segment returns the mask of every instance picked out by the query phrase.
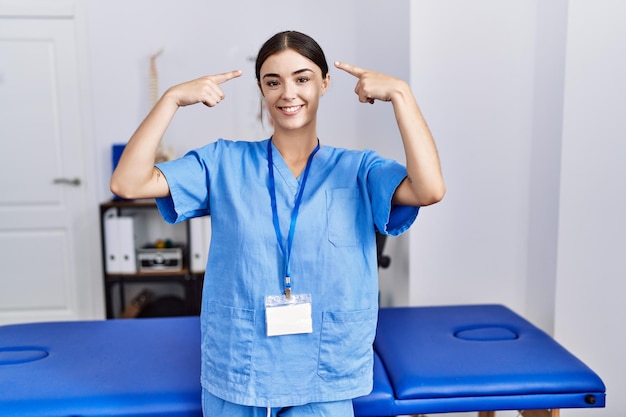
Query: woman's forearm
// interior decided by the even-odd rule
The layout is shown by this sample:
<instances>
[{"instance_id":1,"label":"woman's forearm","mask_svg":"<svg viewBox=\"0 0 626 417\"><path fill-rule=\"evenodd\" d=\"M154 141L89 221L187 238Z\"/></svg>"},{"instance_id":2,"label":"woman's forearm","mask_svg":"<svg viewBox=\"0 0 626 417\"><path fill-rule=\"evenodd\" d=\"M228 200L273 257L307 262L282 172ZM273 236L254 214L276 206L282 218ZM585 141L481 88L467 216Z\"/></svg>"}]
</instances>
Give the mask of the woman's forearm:
<instances>
[{"instance_id":1,"label":"woman's forearm","mask_svg":"<svg viewBox=\"0 0 626 417\"><path fill-rule=\"evenodd\" d=\"M433 204L441 200L445 193L445 186L441 170L440 162L436 146L429 128L409 87L405 82L400 82L396 91L391 97L398 126L402 139L406 157L406 164L408 177L403 183L396 194L394 201L400 204L407 204L421 206Z\"/></svg>"}]
</instances>

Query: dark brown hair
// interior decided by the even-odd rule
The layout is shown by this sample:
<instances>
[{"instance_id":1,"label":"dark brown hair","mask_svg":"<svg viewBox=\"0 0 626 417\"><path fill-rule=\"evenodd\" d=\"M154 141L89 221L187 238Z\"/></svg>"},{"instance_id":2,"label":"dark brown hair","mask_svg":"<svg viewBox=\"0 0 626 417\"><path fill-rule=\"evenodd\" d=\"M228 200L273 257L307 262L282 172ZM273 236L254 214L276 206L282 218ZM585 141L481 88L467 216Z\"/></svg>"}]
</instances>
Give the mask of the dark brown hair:
<instances>
[{"instance_id":1,"label":"dark brown hair","mask_svg":"<svg viewBox=\"0 0 626 417\"><path fill-rule=\"evenodd\" d=\"M307 35L296 31L284 31L276 34L266 41L260 49L256 59L255 72L257 81L260 81L260 70L262 65L269 56L287 49L292 49L313 62L322 70L322 78L325 78L328 72L328 65L323 51L317 42Z\"/></svg>"}]
</instances>

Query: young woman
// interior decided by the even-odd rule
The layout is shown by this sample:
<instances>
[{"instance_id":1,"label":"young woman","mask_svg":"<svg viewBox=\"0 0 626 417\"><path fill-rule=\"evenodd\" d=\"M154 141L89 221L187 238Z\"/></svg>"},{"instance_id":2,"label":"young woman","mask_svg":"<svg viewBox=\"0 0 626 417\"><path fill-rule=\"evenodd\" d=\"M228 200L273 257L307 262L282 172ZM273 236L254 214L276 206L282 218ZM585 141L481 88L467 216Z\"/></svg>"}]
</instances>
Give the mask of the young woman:
<instances>
[{"instance_id":1,"label":"young woman","mask_svg":"<svg viewBox=\"0 0 626 417\"><path fill-rule=\"evenodd\" d=\"M168 89L131 138L112 177L110 190L125 199L154 197L166 222L180 222L196 216L211 215L212 239L204 282L201 320L203 408L206 416L352 416L352 399L372 391L372 347L377 321L377 268L375 231L396 236L411 227L420 207L438 202L446 192L435 144L406 81L336 61L335 66L356 78L356 92L360 102L391 101L406 154L406 167L370 151L343 150L321 142L317 135L317 112L321 97L329 88L330 76L324 53L314 40L300 32L288 31L276 34L261 47L256 61L256 78L275 130L269 139L249 142L219 139L176 160L154 166L155 151L170 121L179 107L200 103L213 107L225 98L219 85L242 75L239 70L193 80Z\"/></svg>"}]
</instances>

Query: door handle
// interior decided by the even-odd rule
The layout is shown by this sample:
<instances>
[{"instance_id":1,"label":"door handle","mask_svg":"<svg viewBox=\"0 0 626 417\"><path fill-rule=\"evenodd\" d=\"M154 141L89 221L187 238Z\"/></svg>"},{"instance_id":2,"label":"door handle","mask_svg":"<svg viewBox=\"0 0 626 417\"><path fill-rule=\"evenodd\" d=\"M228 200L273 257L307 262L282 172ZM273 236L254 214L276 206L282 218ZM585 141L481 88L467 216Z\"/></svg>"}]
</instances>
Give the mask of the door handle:
<instances>
[{"instance_id":1,"label":"door handle","mask_svg":"<svg viewBox=\"0 0 626 417\"><path fill-rule=\"evenodd\" d=\"M54 184L60 184L67 185L78 186L82 183L81 182L80 178L75 178L71 179L67 178L55 178L53 181Z\"/></svg>"}]
</instances>

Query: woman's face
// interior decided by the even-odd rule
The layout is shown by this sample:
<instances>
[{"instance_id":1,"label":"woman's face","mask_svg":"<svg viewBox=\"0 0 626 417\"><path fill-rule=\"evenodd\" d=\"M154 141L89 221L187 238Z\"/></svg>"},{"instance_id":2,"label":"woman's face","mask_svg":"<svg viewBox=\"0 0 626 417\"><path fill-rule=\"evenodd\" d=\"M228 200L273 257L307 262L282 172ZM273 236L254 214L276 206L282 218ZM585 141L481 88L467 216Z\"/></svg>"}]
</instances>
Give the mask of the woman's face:
<instances>
[{"instance_id":1,"label":"woman's face","mask_svg":"<svg viewBox=\"0 0 626 417\"><path fill-rule=\"evenodd\" d=\"M292 130L310 127L315 128L316 116L320 97L324 94L328 87L330 78L329 74L322 79L321 69L312 61L291 49L286 49L268 57L261 66L259 86L263 95L275 129Z\"/></svg>"}]
</instances>

